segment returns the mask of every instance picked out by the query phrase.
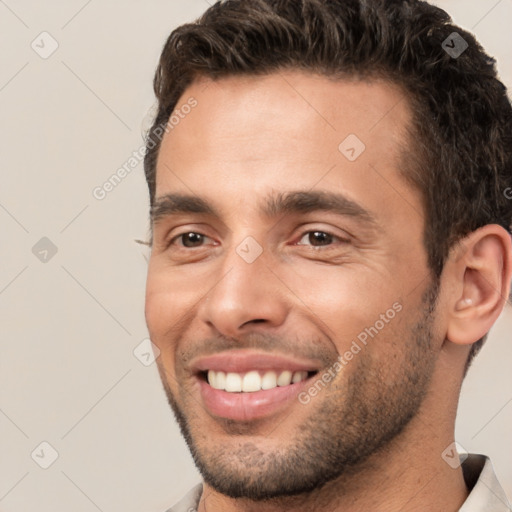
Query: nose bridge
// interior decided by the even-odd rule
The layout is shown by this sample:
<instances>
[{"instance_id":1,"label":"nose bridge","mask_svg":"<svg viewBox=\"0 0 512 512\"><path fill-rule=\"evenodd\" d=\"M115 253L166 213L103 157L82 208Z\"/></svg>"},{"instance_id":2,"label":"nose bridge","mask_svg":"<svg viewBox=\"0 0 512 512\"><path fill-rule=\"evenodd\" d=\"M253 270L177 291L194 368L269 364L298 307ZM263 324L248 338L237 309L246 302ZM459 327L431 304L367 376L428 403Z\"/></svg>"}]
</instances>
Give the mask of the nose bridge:
<instances>
[{"instance_id":1,"label":"nose bridge","mask_svg":"<svg viewBox=\"0 0 512 512\"><path fill-rule=\"evenodd\" d=\"M232 246L219 267L219 278L216 283L208 293L203 304L203 320L215 326L217 330L226 335L236 335L241 327L248 322L256 320L278 325L282 322L286 313L285 300L277 285L277 279L268 267L271 263L263 246L254 238L249 236L243 239L241 243Z\"/></svg>"},{"instance_id":2,"label":"nose bridge","mask_svg":"<svg viewBox=\"0 0 512 512\"><path fill-rule=\"evenodd\" d=\"M222 277L210 292L210 301L215 297L216 299L228 301L232 300L234 304L238 303L242 306L246 300L261 294L261 289L265 287L268 291L267 273L268 275L267 262L267 256L264 251L263 246L252 237L246 237L242 242L230 248L222 263L221 272Z\"/></svg>"}]
</instances>

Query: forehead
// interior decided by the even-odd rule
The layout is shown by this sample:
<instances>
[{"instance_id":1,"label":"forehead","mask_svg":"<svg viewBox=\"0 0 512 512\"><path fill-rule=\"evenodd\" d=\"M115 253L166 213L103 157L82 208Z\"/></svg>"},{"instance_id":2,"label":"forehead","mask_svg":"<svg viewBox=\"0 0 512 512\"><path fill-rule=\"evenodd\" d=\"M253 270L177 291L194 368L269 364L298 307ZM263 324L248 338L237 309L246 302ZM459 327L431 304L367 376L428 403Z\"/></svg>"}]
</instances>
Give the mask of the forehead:
<instances>
[{"instance_id":1,"label":"forehead","mask_svg":"<svg viewBox=\"0 0 512 512\"><path fill-rule=\"evenodd\" d=\"M399 131L410 122L411 114L405 90L396 84L382 79L338 79L296 71L284 71L262 76L233 76L216 80L201 78L186 89L176 106L181 122L176 126L172 126L167 140L173 140L177 143L193 145L194 141L186 140L188 133L183 134L185 124L204 140L208 139L218 144L223 137L248 135L255 140L259 132L263 137L265 130L275 131L284 129L281 135L330 134L337 140L347 132L355 133L370 143L377 143L380 134L391 131ZM197 105L187 116L186 124L180 111L189 98L197 99ZM175 115L173 120L180 121Z\"/></svg>"},{"instance_id":2,"label":"forehead","mask_svg":"<svg viewBox=\"0 0 512 512\"><path fill-rule=\"evenodd\" d=\"M284 71L270 75L230 77L217 80L203 79L194 83L184 92L175 109L174 123L164 137L157 162L156 196L170 192L209 194L216 199L242 193L248 200L260 191L302 189L338 190L353 198L357 197L370 200L375 188L380 187L380 200L394 196L414 194L399 174L400 153L407 144L406 130L410 124L411 112L406 95L397 85L381 80L366 81L329 78L297 71ZM194 109L182 108L193 99Z\"/></svg>"}]
</instances>

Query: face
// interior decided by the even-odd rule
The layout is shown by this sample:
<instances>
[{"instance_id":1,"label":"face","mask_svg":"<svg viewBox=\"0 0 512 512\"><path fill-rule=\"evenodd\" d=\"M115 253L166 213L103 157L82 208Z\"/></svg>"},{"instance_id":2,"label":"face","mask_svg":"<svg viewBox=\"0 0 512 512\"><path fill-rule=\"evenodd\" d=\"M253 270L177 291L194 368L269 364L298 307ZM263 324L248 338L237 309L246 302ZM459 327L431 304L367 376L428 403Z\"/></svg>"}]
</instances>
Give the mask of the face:
<instances>
[{"instance_id":1,"label":"face","mask_svg":"<svg viewBox=\"0 0 512 512\"><path fill-rule=\"evenodd\" d=\"M405 130L411 118L405 96L396 86L383 82L338 81L299 72L285 72L264 77L241 77L193 83L178 102L177 110L187 103L195 105L165 134L158 158L152 248L147 281L146 317L151 339L159 349L158 367L167 396L206 483L223 494L257 500L305 493L350 472L355 472L399 434L421 408L434 365L434 319L428 310L432 290L422 238L424 218L420 195L399 175L400 145L407 146Z\"/></svg>"}]
</instances>

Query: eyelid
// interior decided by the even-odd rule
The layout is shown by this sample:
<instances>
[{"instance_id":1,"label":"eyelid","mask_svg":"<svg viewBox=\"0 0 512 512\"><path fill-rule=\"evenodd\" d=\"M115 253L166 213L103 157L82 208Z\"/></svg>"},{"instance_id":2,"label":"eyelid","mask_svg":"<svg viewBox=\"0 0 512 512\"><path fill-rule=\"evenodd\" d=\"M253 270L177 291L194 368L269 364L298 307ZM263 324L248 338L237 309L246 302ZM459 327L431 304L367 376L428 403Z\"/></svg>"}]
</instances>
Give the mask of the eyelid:
<instances>
[{"instance_id":1,"label":"eyelid","mask_svg":"<svg viewBox=\"0 0 512 512\"><path fill-rule=\"evenodd\" d=\"M306 235L313 232L319 232L327 234L335 239L339 242L346 243L350 243L350 237L348 234L345 236L333 233L331 230L322 228L311 228L300 232L298 236L293 239L299 241ZM311 246L319 249L332 247L332 244L325 246ZM300 245L296 242L295 242L294 245ZM306 244L299 244L304 245Z\"/></svg>"},{"instance_id":2,"label":"eyelid","mask_svg":"<svg viewBox=\"0 0 512 512\"><path fill-rule=\"evenodd\" d=\"M170 247L175 241L179 239L184 235L189 233L193 233L199 235L201 235L203 238L213 240L213 238L205 234L198 230L188 229L189 230L185 230L180 233L174 235L164 243L166 247ZM194 249L194 247L187 247L181 244L177 246L187 249ZM205 246L203 245L202 245L196 248L201 248Z\"/></svg>"},{"instance_id":3,"label":"eyelid","mask_svg":"<svg viewBox=\"0 0 512 512\"><path fill-rule=\"evenodd\" d=\"M162 225L159 230L154 230L154 240L159 241L159 245L166 249L178 238L183 235L189 233L196 233L214 240L214 237L204 234L207 232L212 232L211 227L207 224L200 222L182 222L174 223L174 222L169 226Z\"/></svg>"},{"instance_id":4,"label":"eyelid","mask_svg":"<svg viewBox=\"0 0 512 512\"><path fill-rule=\"evenodd\" d=\"M337 241L343 243L350 243L350 237L347 233L346 236L334 233L333 230L322 228L314 228L304 229L298 234L300 235L294 237L293 245L298 245L307 246L307 244L298 244L299 241L306 235L310 233L317 232L325 233ZM184 235L190 233L194 233L200 235L205 239L209 239L215 242L213 238L205 234L199 229L187 228L171 236L173 237L164 237L164 244L167 249L168 248ZM197 247L187 247L181 244L177 246L188 250L193 249L199 249L204 247L204 244ZM316 249L327 249L333 246L333 243L325 246L310 246ZM213 245L219 245L217 243Z\"/></svg>"}]
</instances>

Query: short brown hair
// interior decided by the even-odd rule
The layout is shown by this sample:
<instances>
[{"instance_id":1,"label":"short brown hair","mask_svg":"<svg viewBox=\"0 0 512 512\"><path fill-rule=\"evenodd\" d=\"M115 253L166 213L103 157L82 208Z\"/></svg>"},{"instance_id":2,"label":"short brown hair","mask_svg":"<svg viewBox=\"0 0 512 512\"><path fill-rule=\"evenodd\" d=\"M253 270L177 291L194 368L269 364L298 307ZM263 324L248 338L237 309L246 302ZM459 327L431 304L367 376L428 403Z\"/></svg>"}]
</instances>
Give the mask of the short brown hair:
<instances>
[{"instance_id":1,"label":"short brown hair","mask_svg":"<svg viewBox=\"0 0 512 512\"><path fill-rule=\"evenodd\" d=\"M414 117L410 130L409 147L403 152L402 173L422 193L425 215L424 241L432 276L438 280L451 247L469 233L487 224L499 224L510 232L512 225L512 201L506 193L512 186L512 107L505 87L497 78L494 59L487 55L471 34L452 24L449 15L441 9L419 0L224 0L216 3L196 22L180 26L172 32L164 46L154 80L154 88L158 103L157 115L147 137L144 165L152 206L154 201L156 165L162 131L186 88L198 77L219 78L236 75L262 75L285 69L295 69L318 73L331 77L384 78L402 87L408 94ZM465 50L458 57L446 49L455 45L454 35ZM468 364L484 342L485 336L472 346Z\"/></svg>"}]
</instances>

